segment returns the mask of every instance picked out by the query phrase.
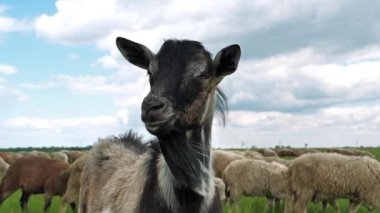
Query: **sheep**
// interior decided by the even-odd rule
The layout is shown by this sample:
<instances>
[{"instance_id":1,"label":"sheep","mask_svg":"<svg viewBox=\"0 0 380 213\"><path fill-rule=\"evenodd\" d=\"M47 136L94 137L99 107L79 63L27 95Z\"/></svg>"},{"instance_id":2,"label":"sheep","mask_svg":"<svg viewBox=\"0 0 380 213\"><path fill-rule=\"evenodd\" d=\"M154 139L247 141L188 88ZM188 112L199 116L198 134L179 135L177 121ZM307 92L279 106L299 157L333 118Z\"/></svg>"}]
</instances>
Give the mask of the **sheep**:
<instances>
[{"instance_id":1,"label":"sheep","mask_svg":"<svg viewBox=\"0 0 380 213\"><path fill-rule=\"evenodd\" d=\"M224 170L222 178L226 185L227 189L227 199L230 204L232 204L234 209L236 209L236 203L242 195L251 196L266 196L268 200L267 207L273 208L273 200L278 208L279 200L286 197L288 185L286 178L288 168L281 164L274 162L271 163L259 160L245 159L234 161Z\"/></svg>"},{"instance_id":2,"label":"sheep","mask_svg":"<svg viewBox=\"0 0 380 213\"><path fill-rule=\"evenodd\" d=\"M226 198L225 189L226 191L226 186L222 179L218 178L214 178L215 185L220 197L220 199L223 203L224 202Z\"/></svg>"},{"instance_id":3,"label":"sheep","mask_svg":"<svg viewBox=\"0 0 380 213\"><path fill-rule=\"evenodd\" d=\"M353 156L349 156L333 153L307 153L293 160L289 168L288 174L287 178L289 182L289 192L291 195L287 201L286 212L305 212L309 202L314 199L323 200L343 198L347 198L351 200L350 211L355 213L359 202L363 202L363 204L380 209L380 163L372 158L366 156L362 157Z\"/></svg>"},{"instance_id":4,"label":"sheep","mask_svg":"<svg viewBox=\"0 0 380 213\"><path fill-rule=\"evenodd\" d=\"M72 164L75 160L79 158L86 153L84 151L74 150L62 150L62 152L63 152L67 155L69 164Z\"/></svg>"},{"instance_id":5,"label":"sheep","mask_svg":"<svg viewBox=\"0 0 380 213\"><path fill-rule=\"evenodd\" d=\"M70 166L70 174L67 185L67 188L62 198L61 208L60 209L60 213L62 213L66 212L67 205L70 204L73 210L74 212L74 210L77 205L79 201L80 185L80 179L82 172L87 160L87 154L83 155L74 161Z\"/></svg>"},{"instance_id":6,"label":"sheep","mask_svg":"<svg viewBox=\"0 0 380 213\"><path fill-rule=\"evenodd\" d=\"M12 153L12 162L18 159L19 158L23 157L23 155L19 153Z\"/></svg>"},{"instance_id":7,"label":"sheep","mask_svg":"<svg viewBox=\"0 0 380 213\"><path fill-rule=\"evenodd\" d=\"M9 167L9 164L5 162L1 157L0 160L0 181L1 181Z\"/></svg>"},{"instance_id":8,"label":"sheep","mask_svg":"<svg viewBox=\"0 0 380 213\"><path fill-rule=\"evenodd\" d=\"M246 158L251 159L255 159L259 160L263 159L263 155L260 153L256 151L251 150L247 150L245 151L233 151L234 153L244 156Z\"/></svg>"},{"instance_id":9,"label":"sheep","mask_svg":"<svg viewBox=\"0 0 380 213\"><path fill-rule=\"evenodd\" d=\"M59 152L54 152L50 154L52 159L56 160L60 160L66 163L70 162L69 161L67 154L61 151L57 151Z\"/></svg>"},{"instance_id":10,"label":"sheep","mask_svg":"<svg viewBox=\"0 0 380 213\"><path fill-rule=\"evenodd\" d=\"M336 153L344 155L355 156L368 156L372 158L374 158L376 157L372 154L368 152L355 149L351 149L337 148L329 148L331 149L327 149L326 152L331 153Z\"/></svg>"},{"instance_id":11,"label":"sheep","mask_svg":"<svg viewBox=\"0 0 380 213\"><path fill-rule=\"evenodd\" d=\"M2 159L9 165L13 162L14 158L13 160L13 155L11 153L5 152L0 152L0 158Z\"/></svg>"},{"instance_id":12,"label":"sheep","mask_svg":"<svg viewBox=\"0 0 380 213\"><path fill-rule=\"evenodd\" d=\"M42 157L47 159L51 159L51 157L48 153L40 151L35 150L31 151L22 151L18 153L21 154L23 156L37 156Z\"/></svg>"},{"instance_id":13,"label":"sheep","mask_svg":"<svg viewBox=\"0 0 380 213\"><path fill-rule=\"evenodd\" d=\"M282 148L280 149L276 149L276 152L279 157L298 157L297 153L292 149L286 148Z\"/></svg>"},{"instance_id":14,"label":"sheep","mask_svg":"<svg viewBox=\"0 0 380 213\"><path fill-rule=\"evenodd\" d=\"M48 159L37 156L26 156L16 160L9 166L8 171L1 182L0 189L0 204L13 193L21 187L22 192L21 203L25 211L26 209L29 196L32 194L44 193L45 197L45 210L50 206L51 198L55 195L63 195L66 189L66 185L69 177L69 165L60 161Z\"/></svg>"},{"instance_id":15,"label":"sheep","mask_svg":"<svg viewBox=\"0 0 380 213\"><path fill-rule=\"evenodd\" d=\"M221 178L222 176L222 174L225 169L232 161L244 159L244 156L228 151L218 150L213 150L212 155L212 164L215 176Z\"/></svg>"},{"instance_id":16,"label":"sheep","mask_svg":"<svg viewBox=\"0 0 380 213\"><path fill-rule=\"evenodd\" d=\"M284 158L274 157L266 156L261 159L267 162L276 162L285 166L290 166L288 165L292 162L290 160L282 159Z\"/></svg>"},{"instance_id":17,"label":"sheep","mask_svg":"<svg viewBox=\"0 0 380 213\"><path fill-rule=\"evenodd\" d=\"M268 148L264 148L266 149L259 149L258 152L262 154L264 156L270 157L268 156L275 157L279 157L277 153L273 150Z\"/></svg>"}]
</instances>

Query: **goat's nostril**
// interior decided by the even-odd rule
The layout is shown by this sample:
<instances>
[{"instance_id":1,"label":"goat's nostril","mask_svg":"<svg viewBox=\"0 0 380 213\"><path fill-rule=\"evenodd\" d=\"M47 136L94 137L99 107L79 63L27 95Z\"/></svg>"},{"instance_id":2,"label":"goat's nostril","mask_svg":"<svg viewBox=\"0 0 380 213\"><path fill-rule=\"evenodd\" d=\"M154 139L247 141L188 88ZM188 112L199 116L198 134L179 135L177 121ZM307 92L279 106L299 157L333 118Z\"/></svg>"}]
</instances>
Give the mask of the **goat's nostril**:
<instances>
[{"instance_id":1,"label":"goat's nostril","mask_svg":"<svg viewBox=\"0 0 380 213\"><path fill-rule=\"evenodd\" d=\"M154 98L153 100L152 98L150 99L144 100L144 101L142 106L143 110L148 111L157 111L165 108L167 104L166 103L165 101L158 99Z\"/></svg>"},{"instance_id":2,"label":"goat's nostril","mask_svg":"<svg viewBox=\"0 0 380 213\"><path fill-rule=\"evenodd\" d=\"M162 108L164 108L165 105L164 102L159 101L155 101L151 103L150 108L152 110L158 110Z\"/></svg>"}]
</instances>

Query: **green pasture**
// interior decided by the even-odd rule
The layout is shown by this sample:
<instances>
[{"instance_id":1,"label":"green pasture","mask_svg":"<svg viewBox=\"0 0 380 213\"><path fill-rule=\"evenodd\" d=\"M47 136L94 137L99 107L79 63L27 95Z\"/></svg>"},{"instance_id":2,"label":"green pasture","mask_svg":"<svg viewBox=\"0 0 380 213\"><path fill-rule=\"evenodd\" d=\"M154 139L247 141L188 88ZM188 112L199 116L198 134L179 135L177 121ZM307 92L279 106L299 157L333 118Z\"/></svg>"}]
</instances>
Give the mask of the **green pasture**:
<instances>
[{"instance_id":1,"label":"green pasture","mask_svg":"<svg viewBox=\"0 0 380 213\"><path fill-rule=\"evenodd\" d=\"M18 190L2 203L0 207L0 213L23 213L21 206L19 201L21 196L21 190ZM41 195L34 195L30 197L28 204L28 208L30 213L45 213L44 210L44 197L41 193ZM48 210L47 213L58 213L61 201L61 197L56 196L52 199L52 203L51 206ZM66 211L66 213L73 213L73 212L69 206Z\"/></svg>"}]
</instances>

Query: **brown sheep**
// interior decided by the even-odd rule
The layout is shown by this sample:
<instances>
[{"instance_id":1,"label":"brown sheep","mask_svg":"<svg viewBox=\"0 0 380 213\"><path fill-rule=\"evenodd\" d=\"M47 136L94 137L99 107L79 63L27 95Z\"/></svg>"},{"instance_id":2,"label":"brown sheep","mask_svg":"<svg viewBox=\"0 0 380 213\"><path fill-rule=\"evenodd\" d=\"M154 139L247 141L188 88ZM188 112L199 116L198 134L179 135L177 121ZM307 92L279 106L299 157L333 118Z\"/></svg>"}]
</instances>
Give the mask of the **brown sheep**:
<instances>
[{"instance_id":1,"label":"brown sheep","mask_svg":"<svg viewBox=\"0 0 380 213\"><path fill-rule=\"evenodd\" d=\"M222 176L222 174L226 167L232 162L236 160L240 160L246 158L243 156L230 151L218 150L213 150L212 155L212 161L215 177L221 178Z\"/></svg>"},{"instance_id":2,"label":"brown sheep","mask_svg":"<svg viewBox=\"0 0 380 213\"><path fill-rule=\"evenodd\" d=\"M80 178L87 159L88 158L86 154L84 155L83 155L72 163L70 167L70 174L67 185L67 188L63 196L60 211L62 213L66 212L67 205L70 204L73 210L73 212L79 202L80 184Z\"/></svg>"},{"instance_id":3,"label":"brown sheep","mask_svg":"<svg viewBox=\"0 0 380 213\"><path fill-rule=\"evenodd\" d=\"M45 210L50 206L51 198L55 195L61 195L65 192L67 183L69 176L69 165L60 161L48 159L37 156L25 156L14 161L9 167L8 171L2 181L0 187L0 203L2 202L18 189L21 188L22 192L21 203L23 207L26 211L28 199L31 194L35 194L44 193L45 197Z\"/></svg>"},{"instance_id":4,"label":"brown sheep","mask_svg":"<svg viewBox=\"0 0 380 213\"><path fill-rule=\"evenodd\" d=\"M2 158L9 166L13 161L13 157L11 153L4 152L0 152L0 158Z\"/></svg>"},{"instance_id":5,"label":"brown sheep","mask_svg":"<svg viewBox=\"0 0 380 213\"><path fill-rule=\"evenodd\" d=\"M48 153L40 151L35 150L31 151L22 151L18 153L25 157L26 156L37 156L49 159L51 159L51 157Z\"/></svg>"}]
</instances>

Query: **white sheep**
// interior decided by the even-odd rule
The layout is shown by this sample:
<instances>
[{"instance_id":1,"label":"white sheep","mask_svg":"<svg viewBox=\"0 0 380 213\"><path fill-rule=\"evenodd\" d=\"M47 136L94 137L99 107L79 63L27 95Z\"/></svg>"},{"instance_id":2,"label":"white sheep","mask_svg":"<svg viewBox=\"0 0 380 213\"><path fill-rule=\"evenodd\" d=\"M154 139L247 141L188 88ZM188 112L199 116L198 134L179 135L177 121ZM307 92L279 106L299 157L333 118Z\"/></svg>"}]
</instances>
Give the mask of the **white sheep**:
<instances>
[{"instance_id":1,"label":"white sheep","mask_svg":"<svg viewBox=\"0 0 380 213\"><path fill-rule=\"evenodd\" d=\"M269 148L264 148L266 149L259 149L258 152L260 153L264 156L271 157L279 157L277 153L273 150Z\"/></svg>"},{"instance_id":2,"label":"white sheep","mask_svg":"<svg viewBox=\"0 0 380 213\"><path fill-rule=\"evenodd\" d=\"M262 160L266 161L267 162L275 162L281 164L285 166L289 166L289 165L291 161L292 160L288 160L278 157L265 156Z\"/></svg>"},{"instance_id":3,"label":"white sheep","mask_svg":"<svg viewBox=\"0 0 380 213\"><path fill-rule=\"evenodd\" d=\"M219 196L222 202L224 202L226 198L225 189L226 191L226 186L222 179L220 178L214 178L215 185L217 190L218 190Z\"/></svg>"},{"instance_id":4,"label":"white sheep","mask_svg":"<svg viewBox=\"0 0 380 213\"><path fill-rule=\"evenodd\" d=\"M212 153L212 164L215 176L221 178L222 176L222 174L226 167L232 162L236 160L246 159L245 158L245 157L239 154L233 153L235 152L220 150L213 150Z\"/></svg>"},{"instance_id":5,"label":"white sheep","mask_svg":"<svg viewBox=\"0 0 380 213\"><path fill-rule=\"evenodd\" d=\"M66 190L63 196L62 197L62 202L60 210L60 213L62 213L66 212L66 207L70 204L73 211L77 206L79 201L80 185L80 178L85 165L88 158L88 154L84 154L73 162L70 166L69 177Z\"/></svg>"},{"instance_id":6,"label":"white sheep","mask_svg":"<svg viewBox=\"0 0 380 213\"><path fill-rule=\"evenodd\" d=\"M223 181L225 182L227 189L227 199L229 203L233 205L233 209L236 209L238 201L242 195L251 196L266 196L268 201L266 206L272 209L274 200L277 208L279 203L279 199L285 198L287 194L287 181L285 178L288 168L281 164L274 162L271 163L259 160L244 159L234 161L227 167L223 173Z\"/></svg>"},{"instance_id":7,"label":"white sheep","mask_svg":"<svg viewBox=\"0 0 380 213\"><path fill-rule=\"evenodd\" d=\"M263 155L260 153L256 151L252 150L247 150L243 151L232 151L235 153L243 156L248 159L252 159L261 160L263 159Z\"/></svg>"},{"instance_id":8,"label":"white sheep","mask_svg":"<svg viewBox=\"0 0 380 213\"><path fill-rule=\"evenodd\" d=\"M57 160L64 161L62 162L69 163L69 160L67 154L62 151L56 151L58 152L53 152L50 154L52 159Z\"/></svg>"},{"instance_id":9,"label":"white sheep","mask_svg":"<svg viewBox=\"0 0 380 213\"><path fill-rule=\"evenodd\" d=\"M294 211L298 213L306 212L307 206L312 199L321 200L329 200L341 198L351 199L350 212L356 212L359 203L362 202L366 205L380 209L380 163L372 158L368 157L347 156L333 153L307 153L293 160L288 171L289 188L291 195L287 201L285 212L290 212Z\"/></svg>"}]
</instances>

